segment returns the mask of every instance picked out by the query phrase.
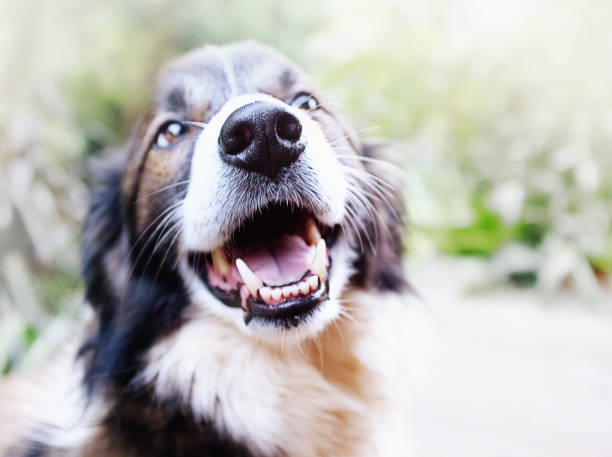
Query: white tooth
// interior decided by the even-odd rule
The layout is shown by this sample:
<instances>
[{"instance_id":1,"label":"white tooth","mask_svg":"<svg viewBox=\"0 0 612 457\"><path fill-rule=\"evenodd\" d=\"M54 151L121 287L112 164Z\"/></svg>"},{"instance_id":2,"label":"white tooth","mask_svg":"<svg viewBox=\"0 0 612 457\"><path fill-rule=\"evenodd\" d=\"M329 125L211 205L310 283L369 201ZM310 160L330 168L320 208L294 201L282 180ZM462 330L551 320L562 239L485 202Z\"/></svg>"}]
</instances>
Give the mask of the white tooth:
<instances>
[{"instance_id":1,"label":"white tooth","mask_svg":"<svg viewBox=\"0 0 612 457\"><path fill-rule=\"evenodd\" d=\"M231 266L223 250L221 249L215 249L212 254L213 265L218 269L221 274L227 276L231 271Z\"/></svg>"},{"instance_id":2,"label":"white tooth","mask_svg":"<svg viewBox=\"0 0 612 457\"><path fill-rule=\"evenodd\" d=\"M315 246L321 240L321 236L318 228L316 224L312 218L309 218L306 224L306 240L310 246Z\"/></svg>"},{"instance_id":3,"label":"white tooth","mask_svg":"<svg viewBox=\"0 0 612 457\"><path fill-rule=\"evenodd\" d=\"M258 290L263 284L261 280L254 274L243 260L239 258L236 261L236 266L238 271L249 291L253 297L257 297Z\"/></svg>"},{"instance_id":4,"label":"white tooth","mask_svg":"<svg viewBox=\"0 0 612 457\"><path fill-rule=\"evenodd\" d=\"M287 298L291 297L291 293L292 287L290 286L286 286L282 288L282 295Z\"/></svg>"},{"instance_id":5,"label":"white tooth","mask_svg":"<svg viewBox=\"0 0 612 457\"><path fill-rule=\"evenodd\" d=\"M270 287L264 286L259 289L259 293L264 302L268 303L268 304L272 302L272 290Z\"/></svg>"},{"instance_id":6,"label":"white tooth","mask_svg":"<svg viewBox=\"0 0 612 457\"><path fill-rule=\"evenodd\" d=\"M307 282L310 288L310 291L314 291L317 290L319 282L319 278L318 277L313 275L314 276L310 276L307 278Z\"/></svg>"},{"instance_id":7,"label":"white tooth","mask_svg":"<svg viewBox=\"0 0 612 457\"><path fill-rule=\"evenodd\" d=\"M282 289L280 288L273 288L272 291L272 296L273 300L277 301L281 299L282 293Z\"/></svg>"},{"instance_id":8,"label":"white tooth","mask_svg":"<svg viewBox=\"0 0 612 457\"><path fill-rule=\"evenodd\" d=\"M310 292L310 288L309 284L305 281L301 281L298 285L299 292L304 295L306 295Z\"/></svg>"},{"instance_id":9,"label":"white tooth","mask_svg":"<svg viewBox=\"0 0 612 457\"><path fill-rule=\"evenodd\" d=\"M326 245L325 240L321 239L317 245L315 254L310 266L310 270L321 279L323 278L325 271L327 256Z\"/></svg>"},{"instance_id":10,"label":"white tooth","mask_svg":"<svg viewBox=\"0 0 612 457\"><path fill-rule=\"evenodd\" d=\"M290 292L291 296L295 297L299 295L299 290L298 286L294 284L294 285L289 286L290 288Z\"/></svg>"}]
</instances>

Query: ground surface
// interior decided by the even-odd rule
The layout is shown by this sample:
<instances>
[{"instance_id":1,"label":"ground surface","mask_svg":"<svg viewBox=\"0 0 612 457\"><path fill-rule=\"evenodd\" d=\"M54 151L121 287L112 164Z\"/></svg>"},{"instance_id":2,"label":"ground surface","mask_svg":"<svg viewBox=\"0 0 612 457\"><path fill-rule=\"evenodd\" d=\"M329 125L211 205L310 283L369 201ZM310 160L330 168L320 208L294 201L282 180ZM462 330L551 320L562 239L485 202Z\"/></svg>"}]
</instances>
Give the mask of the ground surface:
<instances>
[{"instance_id":1,"label":"ground surface","mask_svg":"<svg viewBox=\"0 0 612 457\"><path fill-rule=\"evenodd\" d=\"M431 339L416 371L414 385L413 429L416 455L420 457L518 457L612 457L612 317L600 308L592 309L569 295L543 299L532 291L504 290L465 296L459 293L456 281L443 279L452 278L453 268L438 267L417 277L418 287L428 300L433 322Z\"/></svg>"}]
</instances>

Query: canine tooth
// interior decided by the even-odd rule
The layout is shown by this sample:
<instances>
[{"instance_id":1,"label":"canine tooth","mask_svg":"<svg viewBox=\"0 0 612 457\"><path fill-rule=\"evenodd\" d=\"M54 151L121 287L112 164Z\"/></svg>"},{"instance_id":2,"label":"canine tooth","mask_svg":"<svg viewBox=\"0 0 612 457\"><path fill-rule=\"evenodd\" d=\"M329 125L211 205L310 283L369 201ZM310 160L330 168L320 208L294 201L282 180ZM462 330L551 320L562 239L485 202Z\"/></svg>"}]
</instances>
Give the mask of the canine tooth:
<instances>
[{"instance_id":1,"label":"canine tooth","mask_svg":"<svg viewBox=\"0 0 612 457\"><path fill-rule=\"evenodd\" d=\"M272 291L272 296L273 300L277 301L281 299L282 293L282 289L280 288L273 288Z\"/></svg>"},{"instance_id":2,"label":"canine tooth","mask_svg":"<svg viewBox=\"0 0 612 457\"><path fill-rule=\"evenodd\" d=\"M269 304L272 300L272 290L269 286L264 286L259 289L259 293L264 302L268 303Z\"/></svg>"},{"instance_id":3,"label":"canine tooth","mask_svg":"<svg viewBox=\"0 0 612 457\"><path fill-rule=\"evenodd\" d=\"M306 240L310 246L316 246L321 239L321 236L318 228L316 224L312 218L309 218L306 224Z\"/></svg>"},{"instance_id":4,"label":"canine tooth","mask_svg":"<svg viewBox=\"0 0 612 457\"><path fill-rule=\"evenodd\" d=\"M301 281L298 285L299 292L304 295L307 295L310 291L310 287L307 281Z\"/></svg>"},{"instance_id":5,"label":"canine tooth","mask_svg":"<svg viewBox=\"0 0 612 457\"><path fill-rule=\"evenodd\" d=\"M321 239L316 246L316 250L315 255L311 263L310 268L311 271L320 278L322 279L325 272L326 263L327 257L326 245L325 240Z\"/></svg>"},{"instance_id":6,"label":"canine tooth","mask_svg":"<svg viewBox=\"0 0 612 457\"><path fill-rule=\"evenodd\" d=\"M236 260L236 266L240 275L252 296L257 297L258 290L263 284L260 278L256 275L251 270L243 260L240 258Z\"/></svg>"},{"instance_id":7,"label":"canine tooth","mask_svg":"<svg viewBox=\"0 0 612 457\"><path fill-rule=\"evenodd\" d=\"M318 277L313 275L314 276L309 276L306 280L310 288L310 291L314 291L317 290L319 283L319 279Z\"/></svg>"},{"instance_id":8,"label":"canine tooth","mask_svg":"<svg viewBox=\"0 0 612 457\"><path fill-rule=\"evenodd\" d=\"M223 275L227 276L231 271L231 265L222 249L215 249L212 254L212 258L213 264L219 271Z\"/></svg>"}]
</instances>

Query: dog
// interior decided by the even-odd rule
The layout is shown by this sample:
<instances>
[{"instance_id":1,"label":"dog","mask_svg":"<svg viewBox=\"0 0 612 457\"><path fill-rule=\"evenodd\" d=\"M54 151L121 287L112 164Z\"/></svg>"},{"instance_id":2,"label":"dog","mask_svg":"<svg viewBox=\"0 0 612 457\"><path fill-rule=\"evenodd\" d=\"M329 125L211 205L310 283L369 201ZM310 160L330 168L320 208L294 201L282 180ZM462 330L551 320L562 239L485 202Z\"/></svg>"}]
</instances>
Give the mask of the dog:
<instances>
[{"instance_id":1,"label":"dog","mask_svg":"<svg viewBox=\"0 0 612 457\"><path fill-rule=\"evenodd\" d=\"M379 365L391 344L376 351L375 323L389 318L390 302L400 303L408 287L402 267L403 210L401 185L380 158L385 146L365 144L302 70L276 51L251 41L221 46L204 46L174 60L161 71L150 108L125 146L99 169L82 237L82 269L87 297L95 316L66 366L38 376L38 389L13 379L13 390L5 396L4 451L9 456L159 457L216 456L349 456L376 455L377 428L384 423L385 402L390 393ZM30 422L21 421L17 406L30 402Z\"/></svg>"}]
</instances>

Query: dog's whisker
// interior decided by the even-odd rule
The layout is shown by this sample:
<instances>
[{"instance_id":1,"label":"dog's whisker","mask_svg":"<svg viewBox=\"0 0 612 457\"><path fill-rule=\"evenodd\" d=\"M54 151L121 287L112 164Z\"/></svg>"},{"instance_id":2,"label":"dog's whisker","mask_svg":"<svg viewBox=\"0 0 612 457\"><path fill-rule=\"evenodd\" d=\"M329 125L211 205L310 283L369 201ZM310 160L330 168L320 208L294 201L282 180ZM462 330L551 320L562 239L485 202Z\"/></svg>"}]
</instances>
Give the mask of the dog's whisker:
<instances>
[{"instance_id":1,"label":"dog's whisker","mask_svg":"<svg viewBox=\"0 0 612 457\"><path fill-rule=\"evenodd\" d=\"M365 248L362 237L364 236L368 236L366 231L362 224L355 215L352 208L348 205L344 207L347 212L347 216L346 221L350 224L353 229L355 236L358 238L361 250L361 252L365 252Z\"/></svg>"},{"instance_id":2,"label":"dog's whisker","mask_svg":"<svg viewBox=\"0 0 612 457\"><path fill-rule=\"evenodd\" d=\"M160 273L164 265L169 253L173 250L173 246L176 242L181 234L181 231L179 226L177 231L176 229L176 233L170 242L162 259L154 276L154 281L157 280L158 276Z\"/></svg>"},{"instance_id":3,"label":"dog's whisker","mask_svg":"<svg viewBox=\"0 0 612 457\"><path fill-rule=\"evenodd\" d=\"M388 198L397 199L397 196L391 192L396 189L394 186L382 179L377 177L374 175L363 170L359 170L348 167L344 167L344 170L350 177L355 179L376 193L380 198L385 200Z\"/></svg>"},{"instance_id":4,"label":"dog's whisker","mask_svg":"<svg viewBox=\"0 0 612 457\"><path fill-rule=\"evenodd\" d=\"M175 226L180 225L180 221L176 219L178 208L177 209L168 214L169 215L165 218L165 222L160 223L161 229L152 250L153 253L156 252L159 247L163 245L166 239L173 230ZM170 226L170 228L167 227Z\"/></svg>"},{"instance_id":5,"label":"dog's whisker","mask_svg":"<svg viewBox=\"0 0 612 457\"><path fill-rule=\"evenodd\" d=\"M152 241L155 237L155 235L161 227L161 223L153 228L154 224L161 218L163 222L169 213L173 212L176 208L182 204L182 200L172 204L150 222L134 242L127 255L128 259L132 257L136 249L140 249L135 259L131 264L129 273L124 287L128 287L129 282L134 273L135 266L139 264L140 259L146 248ZM140 244L151 229L153 229L149 237L142 246ZM123 298L125 294L125 289L122 294Z\"/></svg>"},{"instance_id":6,"label":"dog's whisker","mask_svg":"<svg viewBox=\"0 0 612 457\"><path fill-rule=\"evenodd\" d=\"M393 189L394 187L389 181L380 176L378 176L364 168L357 168L343 164L343 168L357 175L361 176L365 176L388 188Z\"/></svg>"},{"instance_id":7,"label":"dog's whisker","mask_svg":"<svg viewBox=\"0 0 612 457\"><path fill-rule=\"evenodd\" d=\"M394 164L390 162L379 159L374 158L355 154L351 147L334 146L334 151L348 151L348 154L340 154L336 153L336 157L340 159L351 160L362 162L371 163L385 168L391 170L399 175L404 176L406 175L406 171Z\"/></svg>"},{"instance_id":8,"label":"dog's whisker","mask_svg":"<svg viewBox=\"0 0 612 457\"><path fill-rule=\"evenodd\" d=\"M338 137L329 143L329 144L332 148L336 148L338 144L339 143L347 139L353 138L351 134L346 134ZM356 136L357 135L361 135L368 132L373 131L379 128L378 126L370 126L372 127L365 128L355 131ZM348 148L351 149L352 151L352 148Z\"/></svg>"},{"instance_id":9,"label":"dog's whisker","mask_svg":"<svg viewBox=\"0 0 612 457\"><path fill-rule=\"evenodd\" d=\"M350 192L357 194L362 203L372 209L372 213L376 213L375 209L376 207L375 202L379 201L388 207L395 217L399 218L399 216L389 200L389 196L382 192L378 188L367 186L373 190L366 190L358 183L354 183L348 180L348 188L350 188ZM390 198L396 198L395 196Z\"/></svg>"},{"instance_id":10,"label":"dog's whisker","mask_svg":"<svg viewBox=\"0 0 612 457\"><path fill-rule=\"evenodd\" d=\"M143 254L147 251L150 244L159 239L159 234L163 232L165 225L165 221L174 217L174 214L181 205L183 201L179 201L172 205L159 215L156 220L163 216L162 220L153 231L146 241L140 246L136 242L130 251L131 254L137 247L139 247L139 251L129 270L127 279L125 282L121 297L121 302L125 301L127 290L130 286L130 282L134 276L135 270L140 263ZM144 266L141 267L141 271L146 271L152 259L152 255L149 255ZM151 252L154 253L157 247L154 247ZM141 280L140 278L136 280L139 284ZM138 239L138 240L142 239L142 234Z\"/></svg>"},{"instance_id":11,"label":"dog's whisker","mask_svg":"<svg viewBox=\"0 0 612 457\"><path fill-rule=\"evenodd\" d=\"M137 204L143 200L147 199L152 196L160 193L172 188L183 185L188 185L190 181L190 179L186 179L163 187L161 188L144 195L135 200L133 204Z\"/></svg>"}]
</instances>

